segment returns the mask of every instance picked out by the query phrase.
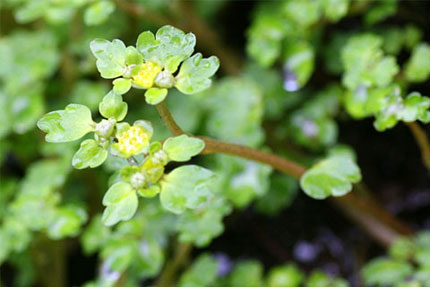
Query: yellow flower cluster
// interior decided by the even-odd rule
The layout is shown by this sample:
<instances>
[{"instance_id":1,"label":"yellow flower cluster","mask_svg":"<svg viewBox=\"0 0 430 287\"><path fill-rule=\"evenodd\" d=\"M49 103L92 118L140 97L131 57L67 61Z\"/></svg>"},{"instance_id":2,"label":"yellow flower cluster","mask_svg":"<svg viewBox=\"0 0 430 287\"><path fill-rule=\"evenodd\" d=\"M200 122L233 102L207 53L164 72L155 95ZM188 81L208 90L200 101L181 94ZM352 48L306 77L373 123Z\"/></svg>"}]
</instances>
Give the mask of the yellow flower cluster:
<instances>
[{"instance_id":1,"label":"yellow flower cluster","mask_svg":"<svg viewBox=\"0 0 430 287\"><path fill-rule=\"evenodd\" d=\"M133 83L144 89L148 89L152 87L154 83L155 77L161 72L162 68L159 66L151 62L146 62L148 63L143 63L139 72L137 75L133 77Z\"/></svg>"},{"instance_id":2,"label":"yellow flower cluster","mask_svg":"<svg viewBox=\"0 0 430 287\"><path fill-rule=\"evenodd\" d=\"M117 137L118 141L118 149L120 152L128 155L132 155L137 153L143 148L149 144L150 137L144 130L142 127L134 125L132 126Z\"/></svg>"}]
</instances>

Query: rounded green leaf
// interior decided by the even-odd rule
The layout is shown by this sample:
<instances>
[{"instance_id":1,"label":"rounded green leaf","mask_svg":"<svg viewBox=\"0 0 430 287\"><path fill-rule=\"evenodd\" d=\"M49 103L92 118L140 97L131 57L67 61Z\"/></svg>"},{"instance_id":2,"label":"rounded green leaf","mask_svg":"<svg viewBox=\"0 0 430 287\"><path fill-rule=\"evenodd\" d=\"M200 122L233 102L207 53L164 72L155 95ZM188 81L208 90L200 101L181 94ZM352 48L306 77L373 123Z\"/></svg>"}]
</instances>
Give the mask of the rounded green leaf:
<instances>
[{"instance_id":1,"label":"rounded green leaf","mask_svg":"<svg viewBox=\"0 0 430 287\"><path fill-rule=\"evenodd\" d=\"M204 149L205 145L204 141L200 139L194 137L190 137L186 135L180 135L180 136L168 138L163 144L163 149L166 153L170 160L181 162L188 161L194 156L200 153Z\"/></svg>"},{"instance_id":2,"label":"rounded green leaf","mask_svg":"<svg viewBox=\"0 0 430 287\"><path fill-rule=\"evenodd\" d=\"M94 123L91 117L91 111L85 106L77 104L69 104L65 110L54 111L45 115L38 121L37 126L43 131L47 133L45 140L51 142L65 142L77 140L93 130Z\"/></svg>"},{"instance_id":3,"label":"rounded green leaf","mask_svg":"<svg viewBox=\"0 0 430 287\"><path fill-rule=\"evenodd\" d=\"M126 48L126 50L125 61L127 65L139 65L143 63L143 57L141 53L134 47L132 46L130 46Z\"/></svg>"},{"instance_id":4,"label":"rounded green leaf","mask_svg":"<svg viewBox=\"0 0 430 287\"><path fill-rule=\"evenodd\" d=\"M156 184L154 185L152 185L147 188L142 188L137 190L138 194L142 196L142 197L151 198L155 196L159 193L160 193L161 189L160 185Z\"/></svg>"},{"instance_id":5,"label":"rounded green leaf","mask_svg":"<svg viewBox=\"0 0 430 287\"><path fill-rule=\"evenodd\" d=\"M155 51L160 44L159 41L155 40L155 38L154 34L150 31L146 31L141 33L138 37L136 45L137 49L141 52L143 56L146 61L150 61L157 54L153 52Z\"/></svg>"},{"instance_id":6,"label":"rounded green leaf","mask_svg":"<svg viewBox=\"0 0 430 287\"><path fill-rule=\"evenodd\" d=\"M161 180L161 188L160 199L164 208L174 213L182 213L187 208L194 209L206 203L212 194L210 188L215 176L212 171L206 169L195 165L186 165L175 169L167 175Z\"/></svg>"},{"instance_id":7,"label":"rounded green leaf","mask_svg":"<svg viewBox=\"0 0 430 287\"><path fill-rule=\"evenodd\" d=\"M130 184L123 182L117 182L109 188L103 199L103 205L106 207L103 213L102 220L105 225L110 226L115 224L122 220L128 220L132 218L136 211L138 206L138 199L136 193L132 188Z\"/></svg>"},{"instance_id":8,"label":"rounded green leaf","mask_svg":"<svg viewBox=\"0 0 430 287\"><path fill-rule=\"evenodd\" d=\"M372 261L363 268L362 272L362 276L365 283L369 285L390 285L400 281L400 282L406 279L406 277L412 274L413 270L412 266L408 262L389 259L380 258Z\"/></svg>"},{"instance_id":9,"label":"rounded green leaf","mask_svg":"<svg viewBox=\"0 0 430 287\"><path fill-rule=\"evenodd\" d=\"M228 278L229 286L237 286L258 287L265 286L263 279L263 274L264 270L262 265L260 262L253 260L247 260L237 263L233 271Z\"/></svg>"},{"instance_id":10,"label":"rounded green leaf","mask_svg":"<svg viewBox=\"0 0 430 287\"><path fill-rule=\"evenodd\" d=\"M198 93L210 87L212 81L209 78L215 74L219 67L219 61L216 56L212 56L208 58L202 58L202 54L198 53L193 56L185 61L182 65L180 69L179 73L176 78L176 82L175 87L183 93L188 94L193 94Z\"/></svg>"},{"instance_id":11,"label":"rounded green leaf","mask_svg":"<svg viewBox=\"0 0 430 287\"><path fill-rule=\"evenodd\" d=\"M130 90L131 86L131 79L118 78L113 81L113 86L114 84L113 91L117 94L122 95L126 93Z\"/></svg>"},{"instance_id":12,"label":"rounded green leaf","mask_svg":"<svg viewBox=\"0 0 430 287\"><path fill-rule=\"evenodd\" d=\"M166 98L168 91L168 90L164 88L165 89L153 88L149 88L145 93L145 99L148 104L155 105L161 102Z\"/></svg>"},{"instance_id":13,"label":"rounded green leaf","mask_svg":"<svg viewBox=\"0 0 430 287\"><path fill-rule=\"evenodd\" d=\"M140 34L137 41L136 48L142 53L145 60L146 61L154 62L162 66L171 73L174 73L177 69L180 63L189 57L193 53L196 40L194 34L190 33L186 34L182 31L172 26L166 25L158 30L155 37L151 32L147 31Z\"/></svg>"},{"instance_id":14,"label":"rounded green leaf","mask_svg":"<svg viewBox=\"0 0 430 287\"><path fill-rule=\"evenodd\" d=\"M346 156L333 156L321 161L308 170L300 179L300 184L304 192L311 197L317 199L323 199L329 196L342 196L349 192L352 188L352 184L361 181L361 173L359 168L353 160Z\"/></svg>"},{"instance_id":15,"label":"rounded green leaf","mask_svg":"<svg viewBox=\"0 0 430 287\"><path fill-rule=\"evenodd\" d=\"M97 59L96 65L100 73L103 78L110 79L118 77L122 75L126 70L125 60L126 52L126 48L124 44L121 40L115 39L111 42L107 40L103 39L96 39L90 42L90 47L93 54Z\"/></svg>"},{"instance_id":16,"label":"rounded green leaf","mask_svg":"<svg viewBox=\"0 0 430 287\"><path fill-rule=\"evenodd\" d=\"M295 266L290 264L276 267L271 270L268 275L268 287L300 287L304 279L304 274Z\"/></svg>"},{"instance_id":17,"label":"rounded green leaf","mask_svg":"<svg viewBox=\"0 0 430 287\"><path fill-rule=\"evenodd\" d=\"M106 118L110 118L112 117L116 119L114 120L120 121L124 119L127 114L128 108L128 107L127 103L123 101L123 99L121 95L117 94L113 91L110 91L103 99L102 101L99 105L99 111L102 116Z\"/></svg>"},{"instance_id":18,"label":"rounded green leaf","mask_svg":"<svg viewBox=\"0 0 430 287\"><path fill-rule=\"evenodd\" d=\"M75 154L72 160L72 164L75 168L79 169L83 169L88 167L93 168L98 166L102 164L106 159L108 155L107 150L103 149L94 139L89 139L82 142L79 149Z\"/></svg>"}]
</instances>

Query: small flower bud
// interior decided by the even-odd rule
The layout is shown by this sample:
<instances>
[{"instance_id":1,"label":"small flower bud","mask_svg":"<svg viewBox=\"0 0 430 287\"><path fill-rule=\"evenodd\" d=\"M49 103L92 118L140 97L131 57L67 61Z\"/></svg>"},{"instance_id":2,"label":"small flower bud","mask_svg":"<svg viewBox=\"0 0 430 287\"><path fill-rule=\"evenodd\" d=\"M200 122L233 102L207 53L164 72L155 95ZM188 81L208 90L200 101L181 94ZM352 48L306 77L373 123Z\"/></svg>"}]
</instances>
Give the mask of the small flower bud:
<instances>
[{"instance_id":1,"label":"small flower bud","mask_svg":"<svg viewBox=\"0 0 430 287\"><path fill-rule=\"evenodd\" d=\"M135 189L138 189L144 186L147 182L148 180L146 175L140 172L135 172L131 177L130 182L131 186Z\"/></svg>"},{"instance_id":2,"label":"small flower bud","mask_svg":"<svg viewBox=\"0 0 430 287\"><path fill-rule=\"evenodd\" d=\"M165 165L168 163L168 157L164 150L160 150L156 152L152 155L152 162L155 164L159 164L164 166Z\"/></svg>"},{"instance_id":3,"label":"small flower bud","mask_svg":"<svg viewBox=\"0 0 430 287\"><path fill-rule=\"evenodd\" d=\"M173 75L169 72L165 70L165 71L160 72L156 77L155 80L155 85L161 88L172 88L175 82Z\"/></svg>"},{"instance_id":4,"label":"small flower bud","mask_svg":"<svg viewBox=\"0 0 430 287\"><path fill-rule=\"evenodd\" d=\"M95 133L101 137L108 138L112 135L115 124L116 123L115 119L107 119L109 120L103 119L100 123L96 124L95 129Z\"/></svg>"}]
</instances>

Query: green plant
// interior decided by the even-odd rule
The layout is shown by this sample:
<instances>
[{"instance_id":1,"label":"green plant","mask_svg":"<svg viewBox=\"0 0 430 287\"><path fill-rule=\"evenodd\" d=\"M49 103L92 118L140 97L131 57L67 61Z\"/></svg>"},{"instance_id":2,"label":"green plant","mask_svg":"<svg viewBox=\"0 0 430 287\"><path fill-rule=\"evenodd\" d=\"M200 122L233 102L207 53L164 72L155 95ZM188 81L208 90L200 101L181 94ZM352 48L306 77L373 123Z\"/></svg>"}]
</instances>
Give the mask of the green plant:
<instances>
[{"instance_id":1,"label":"green plant","mask_svg":"<svg viewBox=\"0 0 430 287\"><path fill-rule=\"evenodd\" d=\"M357 120L372 118L375 131L390 130L402 121L409 127L419 145L424 165L430 170L430 144L421 124L430 124L430 100L416 83L428 83L430 76L430 47L417 26L395 27L383 34L377 24L397 12L396 2L302 1L289 0L259 3L247 34L246 50L250 60L240 67L239 57L227 49L215 33L193 13L210 14L202 5L198 13L187 3L179 2L174 9L165 1L18 1L6 0L5 4L19 23L46 21L48 26L33 32L13 31L0 41L0 60L6 68L0 72L0 102L5 109L0 116L1 160L13 153L28 166L24 177L2 176L0 200L0 263L7 262L19 272L13 286L32 286L39 274L51 268L39 258L50 251L61 263L66 249L64 239L77 237L85 255L97 254L101 264L96 277L84 287L137 286L147 279L156 286L241 287L349 287L348 280L319 271L304 272L292 261L267 268L260 261L248 259L237 262L226 275L220 273L221 261L206 251L187 266L193 246L204 248L224 232L224 218L236 210L243 210L251 206L263 214L274 217L291 204L300 189L313 200L329 199L379 243L389 249L390 258L373 259L362 268L361 277L366 286L427 287L429 281L428 258L430 247L426 231L414 235L412 229L359 189L365 189L355 150L338 141L339 115ZM149 31L139 33L134 47L116 38L129 26L125 20L129 13L160 26L155 35ZM339 31L323 49L322 33L327 26L354 15L362 15L367 26L357 31ZM196 31L197 35L160 22L173 22L154 12L168 9L189 15L190 20L176 23L185 30ZM334 80L315 87L311 85L318 58ZM68 286L60 265L52 278L38 278L41 286ZM205 57L193 50L201 41L215 56ZM408 51L408 59L400 66L398 53ZM219 67L227 75L221 79L214 78ZM40 132L34 129L36 125L45 135L46 142L39 140ZM95 66L103 81L94 80ZM284 148L286 139L290 140L292 148ZM277 69L278 65L282 68L284 80Z\"/></svg>"}]
</instances>

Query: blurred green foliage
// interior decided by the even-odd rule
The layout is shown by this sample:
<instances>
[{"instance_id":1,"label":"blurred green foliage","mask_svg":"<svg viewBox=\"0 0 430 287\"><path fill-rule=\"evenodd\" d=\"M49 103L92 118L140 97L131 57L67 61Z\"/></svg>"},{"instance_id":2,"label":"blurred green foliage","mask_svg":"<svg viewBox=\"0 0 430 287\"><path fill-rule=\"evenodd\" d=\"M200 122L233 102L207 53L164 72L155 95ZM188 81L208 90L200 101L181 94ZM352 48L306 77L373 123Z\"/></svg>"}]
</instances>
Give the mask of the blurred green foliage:
<instances>
[{"instance_id":1,"label":"blurred green foliage","mask_svg":"<svg viewBox=\"0 0 430 287\"><path fill-rule=\"evenodd\" d=\"M204 58L201 53L193 54L202 33L194 30L184 32L159 20L182 17L171 1L49 0L5 0L0 7L6 16L0 42L0 141L1 182L0 186L0 264L9 264L15 271L13 286L42 286L40 269L35 258L55 241L65 243L77 239L86 255L97 255L99 265L92 268L96 276L86 287L137 286L144 280L157 278L169 257L171 238L203 248L224 232L224 217L249 208L267 216L275 216L292 204L300 187L307 195L319 199L346 194L362 178L354 153L348 148L339 148L338 123L348 117L357 120L373 116L375 130L382 131L395 127L398 122L430 122L430 99L419 86L430 82L430 47L422 27L415 23L393 24L385 22L397 13L398 1L300 0L262 1L256 4L246 34L246 60L239 75L214 74L224 63L214 56ZM329 276L321 271L304 272L291 262L267 269L258 260L237 261L227 274L221 274L221 261L208 252L196 258L178 279L179 287L261 287L349 287L344 279ZM371 260L360 273L366 286L427 287L430 281L430 246L429 233L420 233L414 239L402 238L395 242L387 257ZM165 101L180 126L189 133L207 135L228 142L266 150L276 150L311 167L300 180L275 172L271 167L245 159L220 154L194 158L204 147L202 141L185 136L171 138L153 106ZM201 2L193 3L199 16L213 24L218 11L229 1ZM357 17L363 23L353 28L343 26L343 21ZM322 69L330 76L322 81L316 81ZM167 165L168 161L182 162L191 160L189 165ZM141 141L141 146L127 145L133 137ZM78 169L100 167L95 170L72 172L72 166ZM12 160L20 171L8 166ZM138 21L132 18L146 12ZM46 143L40 129L47 133ZM140 174L149 176L141 181Z\"/></svg>"}]
</instances>

